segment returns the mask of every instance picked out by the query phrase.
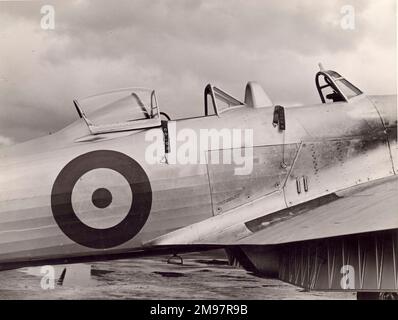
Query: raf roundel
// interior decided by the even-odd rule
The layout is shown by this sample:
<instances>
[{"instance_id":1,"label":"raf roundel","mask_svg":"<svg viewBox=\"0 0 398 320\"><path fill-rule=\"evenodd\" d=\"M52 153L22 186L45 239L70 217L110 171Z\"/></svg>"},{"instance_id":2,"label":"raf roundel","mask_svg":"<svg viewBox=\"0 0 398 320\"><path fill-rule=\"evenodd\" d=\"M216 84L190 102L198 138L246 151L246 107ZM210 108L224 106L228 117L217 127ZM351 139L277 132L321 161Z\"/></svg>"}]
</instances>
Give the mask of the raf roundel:
<instances>
[{"instance_id":1,"label":"raf roundel","mask_svg":"<svg viewBox=\"0 0 398 320\"><path fill-rule=\"evenodd\" d=\"M51 197L51 204L53 215L60 229L72 240L77 243L90 248L101 249L111 248L122 244L132 239L142 228L146 222L151 211L152 199L152 192L149 179L142 167L133 159L122 153L108 150L99 150L83 154L70 161L59 173L53 185Z\"/></svg>"}]
</instances>

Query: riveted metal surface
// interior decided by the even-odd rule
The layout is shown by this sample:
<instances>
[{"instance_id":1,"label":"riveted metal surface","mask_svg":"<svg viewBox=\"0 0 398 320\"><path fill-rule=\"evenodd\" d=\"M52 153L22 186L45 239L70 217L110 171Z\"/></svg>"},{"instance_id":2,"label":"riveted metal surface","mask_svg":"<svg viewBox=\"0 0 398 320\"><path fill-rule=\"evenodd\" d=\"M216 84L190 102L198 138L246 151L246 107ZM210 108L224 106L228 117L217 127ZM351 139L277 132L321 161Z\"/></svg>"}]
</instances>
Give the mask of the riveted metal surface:
<instances>
[{"instance_id":1,"label":"riveted metal surface","mask_svg":"<svg viewBox=\"0 0 398 320\"><path fill-rule=\"evenodd\" d=\"M389 149L386 136L383 138L338 140L303 143L289 176L284 190L288 206L292 206L348 187L381 178L393 174ZM308 192L297 193L297 185L296 178L305 176L307 180Z\"/></svg>"}]
</instances>

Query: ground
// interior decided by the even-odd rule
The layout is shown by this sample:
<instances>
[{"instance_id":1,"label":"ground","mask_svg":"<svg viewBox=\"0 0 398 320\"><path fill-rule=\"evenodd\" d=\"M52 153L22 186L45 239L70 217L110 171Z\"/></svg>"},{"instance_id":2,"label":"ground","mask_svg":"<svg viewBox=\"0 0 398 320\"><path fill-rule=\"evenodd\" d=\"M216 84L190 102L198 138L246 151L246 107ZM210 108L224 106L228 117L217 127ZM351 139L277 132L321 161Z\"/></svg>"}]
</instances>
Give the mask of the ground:
<instances>
[{"instance_id":1,"label":"ground","mask_svg":"<svg viewBox=\"0 0 398 320\"><path fill-rule=\"evenodd\" d=\"M306 292L299 288L274 279L259 278L241 269L229 266L226 259L218 254L184 254L184 265L167 264L167 257L161 257L101 262L91 264L91 268L87 265L81 267L87 270L87 276L81 279L75 275L71 281L67 274L63 286L56 285L53 290L43 290L40 285L42 276L37 275L39 268L22 269L0 272L0 299L355 299L355 295L350 293Z\"/></svg>"}]
</instances>

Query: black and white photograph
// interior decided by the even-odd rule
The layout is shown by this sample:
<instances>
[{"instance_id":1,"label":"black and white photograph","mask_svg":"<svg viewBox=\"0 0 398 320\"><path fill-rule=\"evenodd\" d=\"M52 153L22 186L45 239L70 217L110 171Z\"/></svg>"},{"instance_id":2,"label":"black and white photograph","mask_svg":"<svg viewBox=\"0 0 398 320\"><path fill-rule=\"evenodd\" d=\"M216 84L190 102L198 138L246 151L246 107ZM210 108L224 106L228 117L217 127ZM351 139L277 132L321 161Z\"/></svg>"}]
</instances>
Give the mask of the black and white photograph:
<instances>
[{"instance_id":1,"label":"black and white photograph","mask_svg":"<svg viewBox=\"0 0 398 320\"><path fill-rule=\"evenodd\" d=\"M397 24L397 0L245 0L72 0L34 1L0 1L0 300L150 300L144 311L148 318L227 317L253 317L250 300L398 300ZM183 303L193 301L192 308Z\"/></svg>"}]
</instances>

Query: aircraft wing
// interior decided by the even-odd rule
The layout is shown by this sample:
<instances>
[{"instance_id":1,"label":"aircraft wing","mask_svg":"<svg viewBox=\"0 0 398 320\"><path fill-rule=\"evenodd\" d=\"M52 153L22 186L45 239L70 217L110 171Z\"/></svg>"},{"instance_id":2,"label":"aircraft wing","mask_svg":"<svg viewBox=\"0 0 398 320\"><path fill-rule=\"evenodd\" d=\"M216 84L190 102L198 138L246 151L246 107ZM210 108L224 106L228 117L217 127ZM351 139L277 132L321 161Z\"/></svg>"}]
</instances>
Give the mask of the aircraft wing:
<instances>
[{"instance_id":1,"label":"aircraft wing","mask_svg":"<svg viewBox=\"0 0 398 320\"><path fill-rule=\"evenodd\" d=\"M319 199L313 200L298 206L283 210L276 215L269 215L247 222L246 227L251 230L253 234L239 241L239 244L276 244L332 237L392 229L398 228L398 199L397 195L398 187L397 175L347 189Z\"/></svg>"},{"instance_id":2,"label":"aircraft wing","mask_svg":"<svg viewBox=\"0 0 398 320\"><path fill-rule=\"evenodd\" d=\"M278 199L284 196L279 193L275 193L249 204L189 226L175 231L150 241L147 245L270 245L307 240L393 229L398 228L398 215L396 209L398 205L397 191L398 187L398 176L392 176L365 183L317 198L298 205L280 210L273 210L273 204L278 203Z\"/></svg>"}]
</instances>

